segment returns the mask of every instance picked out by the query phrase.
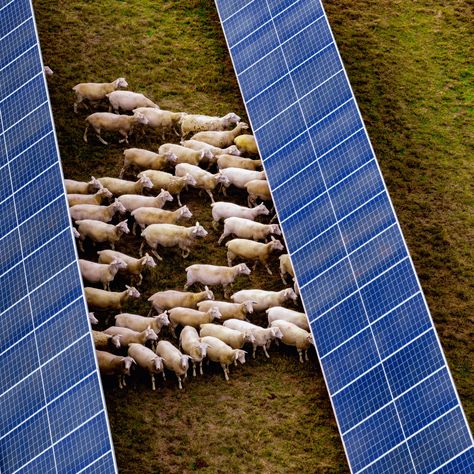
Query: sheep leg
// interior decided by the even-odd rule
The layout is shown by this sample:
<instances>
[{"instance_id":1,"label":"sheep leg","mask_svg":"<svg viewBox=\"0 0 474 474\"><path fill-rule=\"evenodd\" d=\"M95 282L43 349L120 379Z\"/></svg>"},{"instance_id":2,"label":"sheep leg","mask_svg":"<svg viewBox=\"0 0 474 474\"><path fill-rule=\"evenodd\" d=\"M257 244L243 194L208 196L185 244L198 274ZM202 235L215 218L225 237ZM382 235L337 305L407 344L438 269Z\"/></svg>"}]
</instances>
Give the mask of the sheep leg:
<instances>
[{"instance_id":1,"label":"sheep leg","mask_svg":"<svg viewBox=\"0 0 474 474\"><path fill-rule=\"evenodd\" d=\"M309 361L308 354L308 350L307 348L304 352L306 362L307 361Z\"/></svg>"},{"instance_id":2,"label":"sheep leg","mask_svg":"<svg viewBox=\"0 0 474 474\"><path fill-rule=\"evenodd\" d=\"M107 143L101 136L100 133L100 129L95 129L96 133L96 135L100 141L102 143L106 145L108 145L108 141Z\"/></svg>"},{"instance_id":3,"label":"sheep leg","mask_svg":"<svg viewBox=\"0 0 474 474\"><path fill-rule=\"evenodd\" d=\"M143 255L143 248L145 244L145 241L143 240L140 247L139 252L141 258Z\"/></svg>"},{"instance_id":4,"label":"sheep leg","mask_svg":"<svg viewBox=\"0 0 474 474\"><path fill-rule=\"evenodd\" d=\"M166 378L164 370L163 370L162 374L164 382L165 380L166 382Z\"/></svg>"},{"instance_id":5,"label":"sheep leg","mask_svg":"<svg viewBox=\"0 0 474 474\"><path fill-rule=\"evenodd\" d=\"M215 203L215 202L212 192L210 190L206 190L207 193L211 199L211 202L214 203Z\"/></svg>"},{"instance_id":6,"label":"sheep leg","mask_svg":"<svg viewBox=\"0 0 474 474\"><path fill-rule=\"evenodd\" d=\"M125 163L121 170L119 176L120 179L122 179L124 174L126 170L126 168Z\"/></svg>"},{"instance_id":7,"label":"sheep leg","mask_svg":"<svg viewBox=\"0 0 474 474\"><path fill-rule=\"evenodd\" d=\"M252 271L255 271L258 263L258 260L256 260L252 268Z\"/></svg>"},{"instance_id":8,"label":"sheep leg","mask_svg":"<svg viewBox=\"0 0 474 474\"><path fill-rule=\"evenodd\" d=\"M234 259L235 255L231 250L228 250L227 255L228 266L231 267L232 267L233 257Z\"/></svg>"},{"instance_id":9,"label":"sheep leg","mask_svg":"<svg viewBox=\"0 0 474 474\"><path fill-rule=\"evenodd\" d=\"M268 273L271 275L273 275L273 274L268 265L269 264L264 263L265 268L266 268Z\"/></svg>"},{"instance_id":10,"label":"sheep leg","mask_svg":"<svg viewBox=\"0 0 474 474\"><path fill-rule=\"evenodd\" d=\"M257 346L255 343L253 346L253 353L252 355L255 360L256 357L256 352Z\"/></svg>"},{"instance_id":11,"label":"sheep leg","mask_svg":"<svg viewBox=\"0 0 474 474\"><path fill-rule=\"evenodd\" d=\"M177 338L176 331L175 333L176 329L176 326L170 324L170 331L173 337L176 338Z\"/></svg>"},{"instance_id":12,"label":"sheep leg","mask_svg":"<svg viewBox=\"0 0 474 474\"><path fill-rule=\"evenodd\" d=\"M214 230L218 230L218 221L213 220L212 225L212 226Z\"/></svg>"},{"instance_id":13,"label":"sheep leg","mask_svg":"<svg viewBox=\"0 0 474 474\"><path fill-rule=\"evenodd\" d=\"M221 363L221 366L224 372L225 380L229 382L228 371L226 364Z\"/></svg>"},{"instance_id":14,"label":"sheep leg","mask_svg":"<svg viewBox=\"0 0 474 474\"><path fill-rule=\"evenodd\" d=\"M179 206L182 206L180 199L180 193L177 194L177 199Z\"/></svg>"},{"instance_id":15,"label":"sheep leg","mask_svg":"<svg viewBox=\"0 0 474 474\"><path fill-rule=\"evenodd\" d=\"M284 277L284 273L280 271L280 275L283 283L284 284L286 285L287 283Z\"/></svg>"},{"instance_id":16,"label":"sheep leg","mask_svg":"<svg viewBox=\"0 0 474 474\"><path fill-rule=\"evenodd\" d=\"M180 391L183 387L182 386L181 378L178 374L177 376L178 380L178 384Z\"/></svg>"},{"instance_id":17,"label":"sheep leg","mask_svg":"<svg viewBox=\"0 0 474 474\"><path fill-rule=\"evenodd\" d=\"M299 359L300 363L304 363L302 355L302 351L301 349L297 349L298 351Z\"/></svg>"},{"instance_id":18,"label":"sheep leg","mask_svg":"<svg viewBox=\"0 0 474 474\"><path fill-rule=\"evenodd\" d=\"M193 377L196 377L196 364L193 360Z\"/></svg>"},{"instance_id":19,"label":"sheep leg","mask_svg":"<svg viewBox=\"0 0 474 474\"><path fill-rule=\"evenodd\" d=\"M136 233L136 229L137 225L136 221L134 221L132 231L132 232L134 236L138 235Z\"/></svg>"},{"instance_id":20,"label":"sheep leg","mask_svg":"<svg viewBox=\"0 0 474 474\"><path fill-rule=\"evenodd\" d=\"M155 379L154 374L151 374L152 388L152 389L154 392L156 388L155 383Z\"/></svg>"},{"instance_id":21,"label":"sheep leg","mask_svg":"<svg viewBox=\"0 0 474 474\"><path fill-rule=\"evenodd\" d=\"M188 249L182 249L182 256L183 258L187 258L189 256L190 252L190 250Z\"/></svg>"},{"instance_id":22,"label":"sheep leg","mask_svg":"<svg viewBox=\"0 0 474 474\"><path fill-rule=\"evenodd\" d=\"M263 347L263 351L264 351L266 357L269 358L270 358L270 357L267 351L266 345L261 346Z\"/></svg>"},{"instance_id":23,"label":"sheep leg","mask_svg":"<svg viewBox=\"0 0 474 474\"><path fill-rule=\"evenodd\" d=\"M88 142L87 137L87 135L89 127L89 123L87 121L85 130L84 132L83 139L86 143ZM76 110L75 111L77 114Z\"/></svg>"},{"instance_id":24,"label":"sheep leg","mask_svg":"<svg viewBox=\"0 0 474 474\"><path fill-rule=\"evenodd\" d=\"M122 380L122 375L118 375L117 378L118 376L118 381L119 389L123 389Z\"/></svg>"},{"instance_id":25,"label":"sheep leg","mask_svg":"<svg viewBox=\"0 0 474 474\"><path fill-rule=\"evenodd\" d=\"M163 258L159 256L155 249L152 249L151 252L156 256L159 261L162 261L163 259Z\"/></svg>"},{"instance_id":26,"label":"sheep leg","mask_svg":"<svg viewBox=\"0 0 474 474\"><path fill-rule=\"evenodd\" d=\"M203 375L203 362L201 359L200 364L200 375Z\"/></svg>"},{"instance_id":27,"label":"sheep leg","mask_svg":"<svg viewBox=\"0 0 474 474\"><path fill-rule=\"evenodd\" d=\"M224 296L225 298L229 298L229 292L231 285L226 284L228 285L223 285L224 292Z\"/></svg>"},{"instance_id":28,"label":"sheep leg","mask_svg":"<svg viewBox=\"0 0 474 474\"><path fill-rule=\"evenodd\" d=\"M225 236L226 238L228 234L226 232L224 228L224 231L222 235L220 237L218 241L218 244L222 244L221 243L225 238Z\"/></svg>"},{"instance_id":29,"label":"sheep leg","mask_svg":"<svg viewBox=\"0 0 474 474\"><path fill-rule=\"evenodd\" d=\"M78 240L78 246L81 251L84 252L83 241L82 237L81 239Z\"/></svg>"},{"instance_id":30,"label":"sheep leg","mask_svg":"<svg viewBox=\"0 0 474 474\"><path fill-rule=\"evenodd\" d=\"M120 143L126 142L125 143L129 144L128 139L128 133L123 131L119 131L119 132L123 137L124 135L124 138L119 140L119 144Z\"/></svg>"}]
</instances>

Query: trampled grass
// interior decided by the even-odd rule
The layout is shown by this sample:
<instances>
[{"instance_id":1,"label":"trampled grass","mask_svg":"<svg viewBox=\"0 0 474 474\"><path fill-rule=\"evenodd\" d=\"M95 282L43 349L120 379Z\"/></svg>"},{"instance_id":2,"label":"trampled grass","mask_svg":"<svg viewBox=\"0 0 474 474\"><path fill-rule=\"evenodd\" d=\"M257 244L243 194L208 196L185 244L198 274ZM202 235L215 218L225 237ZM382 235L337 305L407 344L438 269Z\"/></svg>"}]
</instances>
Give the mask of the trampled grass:
<instances>
[{"instance_id":1,"label":"trampled grass","mask_svg":"<svg viewBox=\"0 0 474 474\"><path fill-rule=\"evenodd\" d=\"M471 425L474 416L472 366L473 307L472 202L472 76L469 19L473 15L467 2L398 1L332 0L324 3L417 269ZM220 368L211 367L205 376L188 382L180 393L173 378L153 393L144 378L139 378L136 386L120 392L113 381L105 381L105 391L120 471L133 473L236 472L308 473L347 472L346 463L322 377L313 352L310 365L300 366L293 351L272 350L269 362L260 357L231 372L231 382L225 383ZM91 136L87 146L82 140L86 111L74 115L72 85L82 81L108 81L124 75L133 90L147 94L165 109L217 115L233 111L246 118L213 1L204 0L53 2L34 0L45 63L56 73L48 79L65 177L87 180L89 176L117 176L122 164L122 147L112 138L112 144L106 148ZM211 229L208 200L191 191L182 195L197 219L211 234L184 262L176 251L166 252L166 262L147 274L140 301L127 306L127 310L144 314L150 309L145 299L156 290L183 287L185 266L202 261L225 265L225 249L214 244L219 234ZM236 289L252 286L278 290L283 286L277 277L270 278L261 268L249 279L239 278ZM136 253L136 240L129 236L118 249ZM160 141L137 144L156 150ZM232 200L243 202L241 193L232 193ZM95 258L91 247L87 247L87 258ZM122 288L125 280L119 280L113 288Z\"/></svg>"}]
</instances>

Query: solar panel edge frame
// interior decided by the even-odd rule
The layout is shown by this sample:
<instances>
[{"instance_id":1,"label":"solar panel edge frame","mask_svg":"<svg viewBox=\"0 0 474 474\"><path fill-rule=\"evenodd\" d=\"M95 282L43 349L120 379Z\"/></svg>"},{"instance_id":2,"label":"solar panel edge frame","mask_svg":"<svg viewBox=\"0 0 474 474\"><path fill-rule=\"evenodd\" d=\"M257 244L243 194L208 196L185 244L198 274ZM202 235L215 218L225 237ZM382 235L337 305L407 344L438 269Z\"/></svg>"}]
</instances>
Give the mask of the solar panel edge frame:
<instances>
[{"instance_id":1,"label":"solar panel edge frame","mask_svg":"<svg viewBox=\"0 0 474 474\"><path fill-rule=\"evenodd\" d=\"M69 232L73 245L75 257L75 266L82 292L82 302L84 310L84 317L86 318L89 329L89 336L90 346L93 353L97 379L99 384L101 397L111 449L112 456L115 472L118 473L118 468L114 449L113 440L104 392L100 375L97 356L95 349L92 333L92 327L88 315L88 308L85 295L84 286L80 271L79 262L79 257L73 233L73 226L70 219L70 227ZM63 192L63 201L68 209L68 204L61 158L52 109L52 105L45 73L42 77L48 103L48 111L51 122L56 154L57 154ZM37 26L35 12L32 0L29 1L31 7L34 30L37 39L38 51L42 70L44 71L44 65L39 36Z\"/></svg>"},{"instance_id":2,"label":"solar panel edge frame","mask_svg":"<svg viewBox=\"0 0 474 474\"><path fill-rule=\"evenodd\" d=\"M390 206L395 218L396 225L402 238L404 245L407 250L408 258L421 294L423 302L434 330L435 337L448 373L451 383L454 389L455 395L471 440L471 445L469 449L474 446L474 439L464 410L450 369L443 349L422 287L417 273L396 212L382 173L363 118L343 61L328 18L322 0L320 0L321 7L331 35L332 41L336 50L339 59L343 67L343 72L346 79L356 107L357 113L361 121L365 135L367 139L383 184L383 188L388 198ZM231 50L224 30L223 23L251 3L247 3L227 18L223 19L219 10L218 4L219 0L214 0L216 8L229 56L231 60L242 101L253 131L252 122L240 83ZM315 348L331 405L344 451L346 456L348 466L352 474L355 473L351 466L347 450L344 442L342 442L342 432L331 395L330 396L329 387L316 343L313 348ZM270 185L269 187L278 220L280 223L280 218L277 207L273 198L273 193ZM362 472L380 459L378 458L357 472ZM447 461L444 465L448 464L461 455L464 451L459 453L453 458ZM302 296L300 295L301 300L305 313L308 314ZM287 249L288 247L284 233L281 233ZM300 287L297 276L295 271L295 280L299 288ZM315 340L311 324L309 324L313 340ZM265 162L262 158L262 166L265 172ZM258 147L258 141L255 135L255 139ZM439 466L436 470L440 469L443 466ZM387 452L383 454L382 459L387 453ZM288 253L290 260L292 256ZM428 423L423 429L430 425ZM412 459L411 452L409 457ZM406 443L406 439L402 442Z\"/></svg>"}]
</instances>

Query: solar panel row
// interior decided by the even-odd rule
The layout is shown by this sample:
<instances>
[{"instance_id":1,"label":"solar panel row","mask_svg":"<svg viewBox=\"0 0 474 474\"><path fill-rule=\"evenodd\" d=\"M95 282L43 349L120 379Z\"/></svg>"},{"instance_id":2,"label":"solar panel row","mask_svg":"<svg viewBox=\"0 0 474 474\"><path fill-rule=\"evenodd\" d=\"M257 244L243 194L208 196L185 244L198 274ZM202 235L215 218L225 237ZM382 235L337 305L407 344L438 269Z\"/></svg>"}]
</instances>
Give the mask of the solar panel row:
<instances>
[{"instance_id":1,"label":"solar panel row","mask_svg":"<svg viewBox=\"0 0 474 474\"><path fill-rule=\"evenodd\" d=\"M259 148L301 292L351 470L358 473L387 472L473 472L473 441L411 260L321 2L308 0L287 1L253 0L242 2L216 0L220 17L246 107Z\"/></svg>"},{"instance_id":2,"label":"solar panel row","mask_svg":"<svg viewBox=\"0 0 474 474\"><path fill-rule=\"evenodd\" d=\"M62 176L31 3L27 0L0 1L0 287L2 291L0 302L0 460L0 471L4 474L16 472L30 473L112 472L116 470L107 418L95 359L62 180Z\"/></svg>"}]
</instances>

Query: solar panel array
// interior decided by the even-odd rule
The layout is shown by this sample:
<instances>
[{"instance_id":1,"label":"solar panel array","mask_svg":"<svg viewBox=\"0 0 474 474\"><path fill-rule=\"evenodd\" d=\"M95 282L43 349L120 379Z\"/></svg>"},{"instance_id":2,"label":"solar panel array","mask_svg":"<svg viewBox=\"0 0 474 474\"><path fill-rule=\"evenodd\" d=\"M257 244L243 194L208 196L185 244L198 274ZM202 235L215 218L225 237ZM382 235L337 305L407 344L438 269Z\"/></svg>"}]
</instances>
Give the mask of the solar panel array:
<instances>
[{"instance_id":1,"label":"solar panel array","mask_svg":"<svg viewBox=\"0 0 474 474\"><path fill-rule=\"evenodd\" d=\"M474 473L473 440L400 228L322 5L318 0L215 0L242 94L263 161L299 286L350 467L353 473Z\"/></svg>"},{"instance_id":2,"label":"solar panel array","mask_svg":"<svg viewBox=\"0 0 474 474\"><path fill-rule=\"evenodd\" d=\"M29 0L0 1L0 286L1 290L0 307L0 468L1 474L50 472L63 473L108 473L116 471L107 416L89 326L63 184L58 153L32 7Z\"/></svg>"}]
</instances>

